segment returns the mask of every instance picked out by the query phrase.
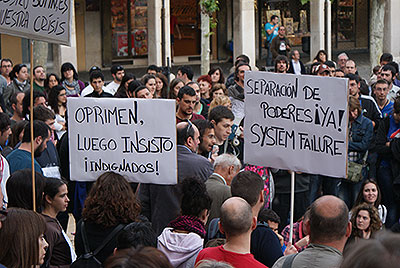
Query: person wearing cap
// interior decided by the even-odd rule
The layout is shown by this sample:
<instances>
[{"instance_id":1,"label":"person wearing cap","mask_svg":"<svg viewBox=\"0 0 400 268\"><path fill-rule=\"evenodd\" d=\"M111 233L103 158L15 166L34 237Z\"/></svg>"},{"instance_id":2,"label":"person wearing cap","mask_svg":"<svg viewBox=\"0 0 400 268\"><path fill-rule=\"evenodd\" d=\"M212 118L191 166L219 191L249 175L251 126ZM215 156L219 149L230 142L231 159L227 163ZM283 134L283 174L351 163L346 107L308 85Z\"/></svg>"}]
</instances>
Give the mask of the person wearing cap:
<instances>
[{"instance_id":1,"label":"person wearing cap","mask_svg":"<svg viewBox=\"0 0 400 268\"><path fill-rule=\"evenodd\" d=\"M325 64L321 64L317 66L316 69L317 76L322 76L326 77L330 76L330 71L329 67Z\"/></svg>"},{"instance_id":2,"label":"person wearing cap","mask_svg":"<svg viewBox=\"0 0 400 268\"><path fill-rule=\"evenodd\" d=\"M83 89L81 93L81 97L84 97L92 93L94 89L93 88L91 84L89 82L88 86L87 86ZM101 69L97 66L92 66L94 67L91 67L89 71L89 76L92 72L96 71L100 71L101 73ZM103 86L103 91L107 90L105 89L107 88Z\"/></svg>"},{"instance_id":3,"label":"person wearing cap","mask_svg":"<svg viewBox=\"0 0 400 268\"><path fill-rule=\"evenodd\" d=\"M113 95L115 94L120 84L125 73L123 66L119 65L113 65L110 70L113 78L113 81L106 86L105 91Z\"/></svg>"}]
</instances>

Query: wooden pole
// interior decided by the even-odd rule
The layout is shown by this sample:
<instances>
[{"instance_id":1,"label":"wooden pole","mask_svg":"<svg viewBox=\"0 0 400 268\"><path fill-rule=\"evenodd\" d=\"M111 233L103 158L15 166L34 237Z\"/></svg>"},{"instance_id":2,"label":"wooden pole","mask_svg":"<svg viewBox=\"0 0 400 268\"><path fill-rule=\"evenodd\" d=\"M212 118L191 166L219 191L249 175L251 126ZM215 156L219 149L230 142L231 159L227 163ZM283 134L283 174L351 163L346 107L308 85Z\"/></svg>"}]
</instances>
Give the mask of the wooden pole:
<instances>
[{"instance_id":1,"label":"wooden pole","mask_svg":"<svg viewBox=\"0 0 400 268\"><path fill-rule=\"evenodd\" d=\"M294 207L295 181L295 172L293 171L291 171L291 190L290 207L290 231L289 240L292 244L293 242L293 231L294 213Z\"/></svg>"},{"instance_id":2,"label":"wooden pole","mask_svg":"<svg viewBox=\"0 0 400 268\"><path fill-rule=\"evenodd\" d=\"M35 179L34 154L34 139L33 118L33 70L34 66L33 65L33 40L30 40L30 119L30 124L31 144L31 157L32 177L32 184L33 204L33 210L36 211L36 197L35 199L36 193Z\"/></svg>"}]
</instances>

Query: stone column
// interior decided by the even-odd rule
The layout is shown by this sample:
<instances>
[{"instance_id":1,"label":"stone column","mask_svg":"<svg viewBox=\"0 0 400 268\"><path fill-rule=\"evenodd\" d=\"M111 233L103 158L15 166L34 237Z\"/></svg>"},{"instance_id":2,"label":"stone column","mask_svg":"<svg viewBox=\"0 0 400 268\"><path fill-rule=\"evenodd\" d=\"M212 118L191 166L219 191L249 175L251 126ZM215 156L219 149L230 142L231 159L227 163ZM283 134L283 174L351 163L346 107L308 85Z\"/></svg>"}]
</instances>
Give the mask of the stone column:
<instances>
[{"instance_id":1,"label":"stone column","mask_svg":"<svg viewBox=\"0 0 400 268\"><path fill-rule=\"evenodd\" d=\"M400 24L400 17L397 17L397 13L400 9L400 1L394 0L387 0L386 3L385 13L384 28L383 26L384 32L384 41L383 52L390 52L393 56L395 61L400 61L400 27L397 26ZM378 58L381 56L377 54Z\"/></svg>"},{"instance_id":2,"label":"stone column","mask_svg":"<svg viewBox=\"0 0 400 268\"><path fill-rule=\"evenodd\" d=\"M325 0L311 0L310 3L310 32L311 36L310 40L311 44L310 51L310 59L314 58L319 50L325 49L325 38L324 34L325 30L324 25L325 21L324 20L324 4Z\"/></svg>"},{"instance_id":3,"label":"stone column","mask_svg":"<svg viewBox=\"0 0 400 268\"><path fill-rule=\"evenodd\" d=\"M162 36L162 27L161 18L162 0L149 0L148 3L147 13L148 19L148 32L147 30L148 38L148 65L155 64L153 65L162 66L162 50L161 46Z\"/></svg>"},{"instance_id":4,"label":"stone column","mask_svg":"<svg viewBox=\"0 0 400 268\"><path fill-rule=\"evenodd\" d=\"M326 29L325 38L325 49L328 55L327 59L333 60L332 59L332 36L331 31L332 27L331 10L331 1L329 0L325 0L325 4L326 10L325 12L326 16L326 22L325 31Z\"/></svg>"},{"instance_id":5,"label":"stone column","mask_svg":"<svg viewBox=\"0 0 400 268\"><path fill-rule=\"evenodd\" d=\"M55 69L58 73L59 72L62 64L66 62L70 62L74 65L76 69L78 68L77 57L76 33L75 13L75 9L73 7L71 10L72 14L71 33L71 46L66 46L62 45L54 46L55 49L54 54L54 71Z\"/></svg>"},{"instance_id":6,"label":"stone column","mask_svg":"<svg viewBox=\"0 0 400 268\"><path fill-rule=\"evenodd\" d=\"M233 24L234 34L233 32L234 38L233 40L234 44L234 58L241 54L246 54L250 59L250 65L254 67L256 62L255 59L256 50L255 37L255 17L254 0L235 0L233 6L233 13L234 19Z\"/></svg>"},{"instance_id":7,"label":"stone column","mask_svg":"<svg viewBox=\"0 0 400 268\"><path fill-rule=\"evenodd\" d=\"M170 0L162 0L164 3L164 32L163 30L164 38L164 44L162 45L164 53L164 58L163 62L165 63L165 66L167 66L169 62L169 66L171 66L171 49L170 30Z\"/></svg>"}]
</instances>

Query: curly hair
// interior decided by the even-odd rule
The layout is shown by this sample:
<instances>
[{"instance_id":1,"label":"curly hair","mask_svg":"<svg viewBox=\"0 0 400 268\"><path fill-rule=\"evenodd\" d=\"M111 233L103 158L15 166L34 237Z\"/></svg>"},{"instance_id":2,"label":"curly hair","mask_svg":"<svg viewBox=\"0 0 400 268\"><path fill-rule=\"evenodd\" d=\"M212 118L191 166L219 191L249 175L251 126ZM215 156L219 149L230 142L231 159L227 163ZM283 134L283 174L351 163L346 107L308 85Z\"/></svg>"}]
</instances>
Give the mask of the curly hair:
<instances>
[{"instance_id":1,"label":"curly hair","mask_svg":"<svg viewBox=\"0 0 400 268\"><path fill-rule=\"evenodd\" d=\"M130 223L136 220L141 208L131 187L126 179L120 174L113 172L106 172L99 177L92 187L86 200L82 213L83 219L105 227L111 227L121 223Z\"/></svg>"},{"instance_id":2,"label":"curly hair","mask_svg":"<svg viewBox=\"0 0 400 268\"><path fill-rule=\"evenodd\" d=\"M381 229L382 223L379 216L378 210L372 205L366 203L362 203L351 210L352 235L356 237L364 237L362 236L362 232L361 230L357 228L356 222L357 216L361 210L366 210L369 214L370 220L370 224L368 228L368 231L370 231L372 235Z\"/></svg>"}]
</instances>

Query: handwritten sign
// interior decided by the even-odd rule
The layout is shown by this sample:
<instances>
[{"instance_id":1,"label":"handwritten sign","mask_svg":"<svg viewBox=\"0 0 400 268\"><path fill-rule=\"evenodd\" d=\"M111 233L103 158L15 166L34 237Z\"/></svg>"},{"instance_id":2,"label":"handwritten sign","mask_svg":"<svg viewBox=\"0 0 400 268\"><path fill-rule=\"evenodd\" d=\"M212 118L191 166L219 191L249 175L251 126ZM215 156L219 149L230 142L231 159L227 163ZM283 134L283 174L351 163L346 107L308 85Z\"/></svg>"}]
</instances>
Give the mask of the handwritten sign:
<instances>
[{"instance_id":1,"label":"handwritten sign","mask_svg":"<svg viewBox=\"0 0 400 268\"><path fill-rule=\"evenodd\" d=\"M59 44L70 45L70 25L72 22L72 16L73 0L0 0L0 29L1 33L37 40L45 41Z\"/></svg>"},{"instance_id":2,"label":"handwritten sign","mask_svg":"<svg viewBox=\"0 0 400 268\"><path fill-rule=\"evenodd\" d=\"M107 171L113 171L124 175L132 182L163 184L177 184L177 176L176 137L175 114L175 101L169 100L123 99L101 98L70 98L68 102L68 122L71 180L82 181L95 181L98 176Z\"/></svg>"},{"instance_id":3,"label":"handwritten sign","mask_svg":"<svg viewBox=\"0 0 400 268\"><path fill-rule=\"evenodd\" d=\"M347 109L347 79L300 75L280 74L261 72L245 72L245 133L244 155L246 163L302 172L338 177L346 177L348 121Z\"/></svg>"}]
</instances>

